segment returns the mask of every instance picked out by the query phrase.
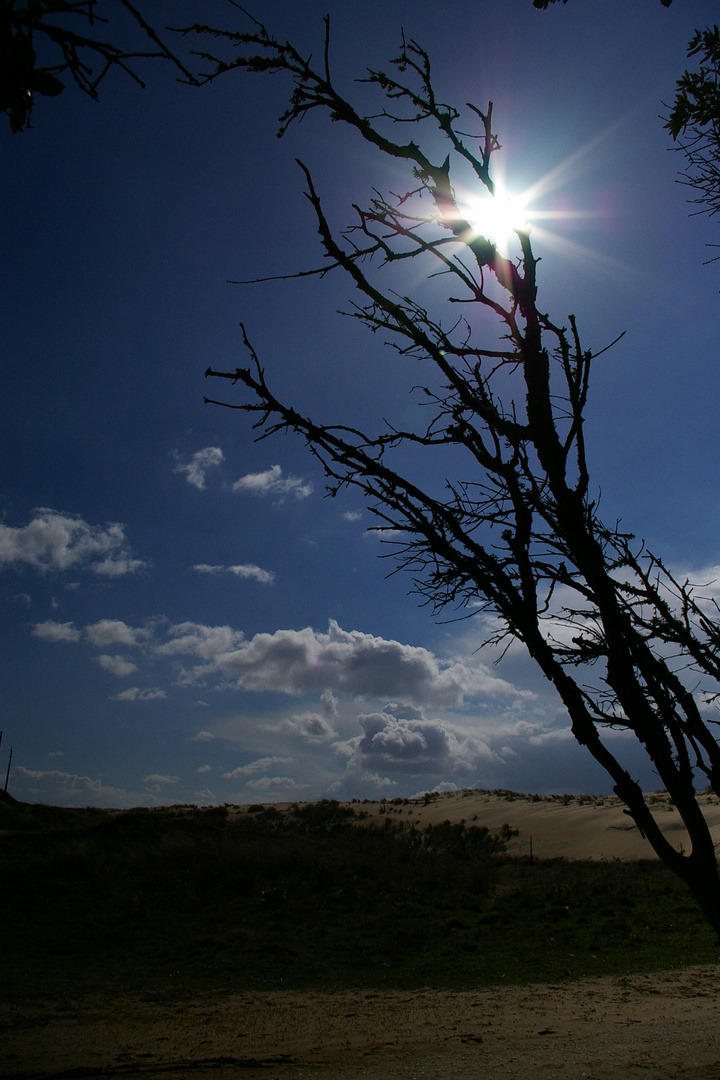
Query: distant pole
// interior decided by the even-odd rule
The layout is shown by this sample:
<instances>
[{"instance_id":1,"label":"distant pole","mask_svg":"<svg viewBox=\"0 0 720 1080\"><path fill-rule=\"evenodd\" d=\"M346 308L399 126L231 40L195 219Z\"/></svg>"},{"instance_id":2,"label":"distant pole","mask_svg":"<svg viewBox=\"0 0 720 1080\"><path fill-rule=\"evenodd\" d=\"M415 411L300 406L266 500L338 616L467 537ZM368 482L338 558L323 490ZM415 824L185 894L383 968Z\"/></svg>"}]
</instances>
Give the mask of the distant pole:
<instances>
[{"instance_id":1,"label":"distant pole","mask_svg":"<svg viewBox=\"0 0 720 1080\"><path fill-rule=\"evenodd\" d=\"M9 760L6 775L5 782L4 791L7 792L8 785L11 766L13 753L13 749L11 746L10 751Z\"/></svg>"}]
</instances>

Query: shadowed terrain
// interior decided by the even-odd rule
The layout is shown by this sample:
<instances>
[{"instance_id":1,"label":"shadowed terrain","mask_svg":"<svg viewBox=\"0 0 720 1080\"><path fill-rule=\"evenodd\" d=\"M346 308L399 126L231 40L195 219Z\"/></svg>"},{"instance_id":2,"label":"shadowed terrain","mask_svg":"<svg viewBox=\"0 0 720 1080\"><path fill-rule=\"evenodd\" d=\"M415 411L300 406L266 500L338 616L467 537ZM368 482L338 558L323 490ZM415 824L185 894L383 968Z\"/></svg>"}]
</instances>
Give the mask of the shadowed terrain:
<instances>
[{"instance_id":1,"label":"shadowed terrain","mask_svg":"<svg viewBox=\"0 0 720 1080\"><path fill-rule=\"evenodd\" d=\"M481 822L441 821L420 826L402 816L409 805L343 805L328 801L282 807L141 809L117 811L29 806L5 800L0 806L1 917L4 990L14 998L56 998L83 992L168 994L181 985L187 992L362 987L407 988L430 986L447 988L573 978L714 961L715 939L681 884L658 861L608 862L510 857L505 849L521 840L509 824L490 832Z\"/></svg>"}]
</instances>

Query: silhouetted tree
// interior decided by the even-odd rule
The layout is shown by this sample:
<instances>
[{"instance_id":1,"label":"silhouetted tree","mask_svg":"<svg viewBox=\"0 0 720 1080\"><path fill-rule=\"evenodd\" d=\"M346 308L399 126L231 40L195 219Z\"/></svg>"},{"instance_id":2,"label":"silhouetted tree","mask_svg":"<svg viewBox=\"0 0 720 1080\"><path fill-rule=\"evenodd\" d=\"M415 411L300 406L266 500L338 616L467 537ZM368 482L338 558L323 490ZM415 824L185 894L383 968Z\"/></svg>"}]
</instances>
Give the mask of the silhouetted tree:
<instances>
[{"instance_id":1,"label":"silhouetted tree","mask_svg":"<svg viewBox=\"0 0 720 1080\"><path fill-rule=\"evenodd\" d=\"M699 194L692 201L700 206L700 211L714 215L720 211L720 30L715 26L696 31L688 45L688 58L698 58L700 66L698 71L686 70L677 82L677 91L672 110L665 125L686 157L688 167L683 180Z\"/></svg>"},{"instance_id":2,"label":"silhouetted tree","mask_svg":"<svg viewBox=\"0 0 720 1080\"><path fill-rule=\"evenodd\" d=\"M234 46L228 61L205 52L211 78L231 69L288 74L295 87L280 121L280 133L315 109L348 126L379 153L408 168L408 189L396 197L375 193L366 207L355 206L353 223L340 235L331 226L309 169L300 162L325 257L317 275L340 269L354 285L359 297L347 312L402 355L416 359L417 423L370 432L307 415L277 397L243 326L248 365L207 374L244 390L239 400L211 402L250 413L261 439L285 430L299 433L325 469L331 496L348 487L362 491L420 595L436 610L452 607L492 617L489 640L499 646L519 639L557 691L571 719L573 734L610 776L615 791L658 856L686 882L712 926L720 933L720 881L713 840L696 792L698 781L720 795L720 749L710 727L709 704L720 680L720 631L717 606L627 533L601 520L588 470L584 429L592 363L603 351L586 347L573 315L565 323L552 320L538 303L537 263L528 229L517 228L518 258L506 257L492 240L474 230L452 184L458 169L468 170L489 201L497 194L490 166L499 144L493 129L492 107L469 106L470 120L435 94L428 55L416 42L404 40L389 72L368 70L365 80L384 100L371 114L359 110L337 90L331 73L327 27L323 59L318 67L256 22L248 34L213 31L216 40ZM645 749L690 835L690 851L680 852L665 838L639 785L622 764L607 729L629 731ZM394 291L385 274L407 260L445 286L434 308ZM431 483L439 468L426 460L438 456L454 470L442 486ZM498 335L490 345L485 335L493 322ZM704 681L705 700L695 681Z\"/></svg>"},{"instance_id":3,"label":"silhouetted tree","mask_svg":"<svg viewBox=\"0 0 720 1080\"><path fill-rule=\"evenodd\" d=\"M125 9L142 31L144 39L153 45L148 49L127 48L95 36L99 24L106 24L113 0L0 0L0 110L8 117L13 133L29 127L33 105L37 96L58 96L66 87L60 76L67 73L81 90L95 100L98 96L98 87L109 70L116 68L124 71L140 84L144 85L132 63L140 58L159 58L171 61L186 81L197 81L129 0L117 0L114 6Z\"/></svg>"}]
</instances>

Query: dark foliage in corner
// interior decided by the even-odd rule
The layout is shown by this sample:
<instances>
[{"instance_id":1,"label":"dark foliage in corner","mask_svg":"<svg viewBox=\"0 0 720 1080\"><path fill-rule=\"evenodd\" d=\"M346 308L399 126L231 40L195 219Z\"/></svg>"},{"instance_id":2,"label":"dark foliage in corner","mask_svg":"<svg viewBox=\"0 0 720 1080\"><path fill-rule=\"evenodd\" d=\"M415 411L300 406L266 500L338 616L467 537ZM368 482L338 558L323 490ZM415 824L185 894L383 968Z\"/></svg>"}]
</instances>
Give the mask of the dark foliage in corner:
<instances>
[{"instance_id":1,"label":"dark foliage in corner","mask_svg":"<svg viewBox=\"0 0 720 1080\"><path fill-rule=\"evenodd\" d=\"M665 125L685 156L687 168L682 180L697 193L691 201L700 207L699 211L715 215L720 211L720 29L715 26L696 31L688 46L688 58L695 58L699 64L699 70L686 70L678 81L673 106Z\"/></svg>"},{"instance_id":2,"label":"dark foliage in corner","mask_svg":"<svg viewBox=\"0 0 720 1080\"><path fill-rule=\"evenodd\" d=\"M97 99L99 85L111 69L120 69L142 86L143 82L135 70L134 61L145 58L158 58L171 61L185 81L197 81L129 0L117 0L140 30L146 47L132 48L109 41L98 35L98 27L108 21L104 14L111 7L106 0L0 0L0 110L8 117L12 131L17 133L30 126L31 113L38 96L52 97L61 94L67 85L61 76L67 75L90 98ZM39 60L38 49L44 59Z\"/></svg>"}]
</instances>

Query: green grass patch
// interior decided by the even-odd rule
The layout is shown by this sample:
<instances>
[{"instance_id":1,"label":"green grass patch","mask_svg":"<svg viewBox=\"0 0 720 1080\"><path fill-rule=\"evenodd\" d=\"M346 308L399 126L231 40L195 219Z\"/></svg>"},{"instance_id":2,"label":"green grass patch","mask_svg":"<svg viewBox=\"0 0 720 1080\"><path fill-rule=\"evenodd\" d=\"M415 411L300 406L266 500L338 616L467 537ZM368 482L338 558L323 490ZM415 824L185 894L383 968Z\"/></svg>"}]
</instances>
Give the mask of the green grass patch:
<instances>
[{"instance_id":1,"label":"green grass patch","mask_svg":"<svg viewBox=\"0 0 720 1080\"><path fill-rule=\"evenodd\" d=\"M385 819L373 826L351 809L326 802L298 808L286 815L260 808L230 821L223 807L177 814L137 810L112 816L82 811L56 818L43 812L39 826L0 835L0 981L13 1000L74 997L89 992L158 994L273 989L471 987L498 983L548 981L718 961L717 941L682 885L659 863L522 862L503 857L505 838L474 827L442 825L421 833Z\"/></svg>"}]
</instances>

